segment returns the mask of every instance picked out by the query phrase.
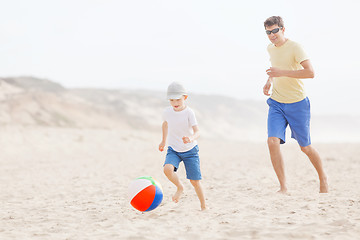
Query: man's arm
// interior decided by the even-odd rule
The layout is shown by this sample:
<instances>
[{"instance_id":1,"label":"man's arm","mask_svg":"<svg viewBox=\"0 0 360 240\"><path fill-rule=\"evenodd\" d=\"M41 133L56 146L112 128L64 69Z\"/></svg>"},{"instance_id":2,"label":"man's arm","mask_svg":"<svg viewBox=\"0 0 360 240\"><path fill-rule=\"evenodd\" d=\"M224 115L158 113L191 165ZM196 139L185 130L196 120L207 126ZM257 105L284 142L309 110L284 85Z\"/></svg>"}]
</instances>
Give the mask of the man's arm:
<instances>
[{"instance_id":1,"label":"man's arm","mask_svg":"<svg viewBox=\"0 0 360 240\"><path fill-rule=\"evenodd\" d=\"M300 63L302 65L303 69L299 70L284 70L277 68L272 67L266 70L266 71L270 78L271 77L287 77L304 79L305 78L314 78L314 71L311 63L310 60L304 60L304 61Z\"/></svg>"},{"instance_id":2,"label":"man's arm","mask_svg":"<svg viewBox=\"0 0 360 240\"><path fill-rule=\"evenodd\" d=\"M269 77L266 83L263 88L263 91L264 95L269 96L270 96L270 93L269 92L272 84L272 80L273 81L271 77Z\"/></svg>"}]
</instances>

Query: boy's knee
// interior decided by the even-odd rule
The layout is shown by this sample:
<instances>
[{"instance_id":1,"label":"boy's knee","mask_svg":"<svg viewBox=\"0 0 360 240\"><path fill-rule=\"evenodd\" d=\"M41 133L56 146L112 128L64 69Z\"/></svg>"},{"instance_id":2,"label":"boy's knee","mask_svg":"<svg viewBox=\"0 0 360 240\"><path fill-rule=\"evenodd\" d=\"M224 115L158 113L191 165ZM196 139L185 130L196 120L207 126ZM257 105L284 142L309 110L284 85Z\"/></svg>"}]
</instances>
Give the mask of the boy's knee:
<instances>
[{"instance_id":1,"label":"boy's knee","mask_svg":"<svg viewBox=\"0 0 360 240\"><path fill-rule=\"evenodd\" d=\"M200 180L190 180L190 183L195 187L199 186L200 182Z\"/></svg>"},{"instance_id":2,"label":"boy's knee","mask_svg":"<svg viewBox=\"0 0 360 240\"><path fill-rule=\"evenodd\" d=\"M165 175L167 176L171 175L174 171L174 166L170 164L166 164L163 169Z\"/></svg>"}]
</instances>

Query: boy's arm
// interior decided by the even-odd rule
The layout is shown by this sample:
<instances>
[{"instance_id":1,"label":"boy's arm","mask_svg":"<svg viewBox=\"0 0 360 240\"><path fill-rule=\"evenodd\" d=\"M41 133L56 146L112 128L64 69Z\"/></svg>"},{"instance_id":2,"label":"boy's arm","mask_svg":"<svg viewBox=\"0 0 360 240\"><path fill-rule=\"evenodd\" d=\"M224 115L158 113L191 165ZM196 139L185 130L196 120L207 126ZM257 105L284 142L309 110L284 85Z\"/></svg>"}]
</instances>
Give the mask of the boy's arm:
<instances>
[{"instance_id":1,"label":"boy's arm","mask_svg":"<svg viewBox=\"0 0 360 240\"><path fill-rule=\"evenodd\" d=\"M162 125L162 140L160 144L159 145L159 151L163 151L166 144L167 137L168 133L168 124L165 120Z\"/></svg>"},{"instance_id":2,"label":"boy's arm","mask_svg":"<svg viewBox=\"0 0 360 240\"><path fill-rule=\"evenodd\" d=\"M302 65L303 69L299 70L284 70L277 68L272 67L266 70L267 74L271 77L287 77L304 79L305 78L314 78L314 71L311 63L310 60L305 60L300 63Z\"/></svg>"},{"instance_id":3,"label":"boy's arm","mask_svg":"<svg viewBox=\"0 0 360 240\"><path fill-rule=\"evenodd\" d=\"M190 137L185 136L182 138L184 143L186 143L184 144L192 142L199 138L200 134L200 133L199 129L197 125L196 125L192 127L194 132L194 133L192 136L188 136Z\"/></svg>"}]
</instances>

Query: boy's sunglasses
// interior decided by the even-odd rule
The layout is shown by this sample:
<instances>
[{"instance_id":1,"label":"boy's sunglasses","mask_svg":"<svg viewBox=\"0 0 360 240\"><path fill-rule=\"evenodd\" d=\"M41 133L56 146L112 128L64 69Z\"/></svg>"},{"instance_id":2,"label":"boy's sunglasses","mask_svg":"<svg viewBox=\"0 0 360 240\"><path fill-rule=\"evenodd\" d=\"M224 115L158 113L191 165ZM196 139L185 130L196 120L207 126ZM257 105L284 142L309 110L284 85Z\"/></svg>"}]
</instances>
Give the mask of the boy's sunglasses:
<instances>
[{"instance_id":1,"label":"boy's sunglasses","mask_svg":"<svg viewBox=\"0 0 360 240\"><path fill-rule=\"evenodd\" d=\"M282 27L278 27L280 28L276 28L270 31L271 30L266 30L266 34L269 35L272 33L274 34L279 32L280 29L282 29Z\"/></svg>"}]
</instances>

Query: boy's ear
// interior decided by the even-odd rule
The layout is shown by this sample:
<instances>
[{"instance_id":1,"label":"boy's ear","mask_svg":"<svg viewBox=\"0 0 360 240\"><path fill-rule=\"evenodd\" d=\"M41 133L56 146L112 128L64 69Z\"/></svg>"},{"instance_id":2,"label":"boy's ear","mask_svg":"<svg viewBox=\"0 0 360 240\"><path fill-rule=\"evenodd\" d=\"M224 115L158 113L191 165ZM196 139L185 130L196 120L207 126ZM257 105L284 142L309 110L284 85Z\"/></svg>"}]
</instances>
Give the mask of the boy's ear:
<instances>
[{"instance_id":1,"label":"boy's ear","mask_svg":"<svg viewBox=\"0 0 360 240\"><path fill-rule=\"evenodd\" d=\"M185 101L188 97L188 95L184 95L184 99Z\"/></svg>"}]
</instances>

